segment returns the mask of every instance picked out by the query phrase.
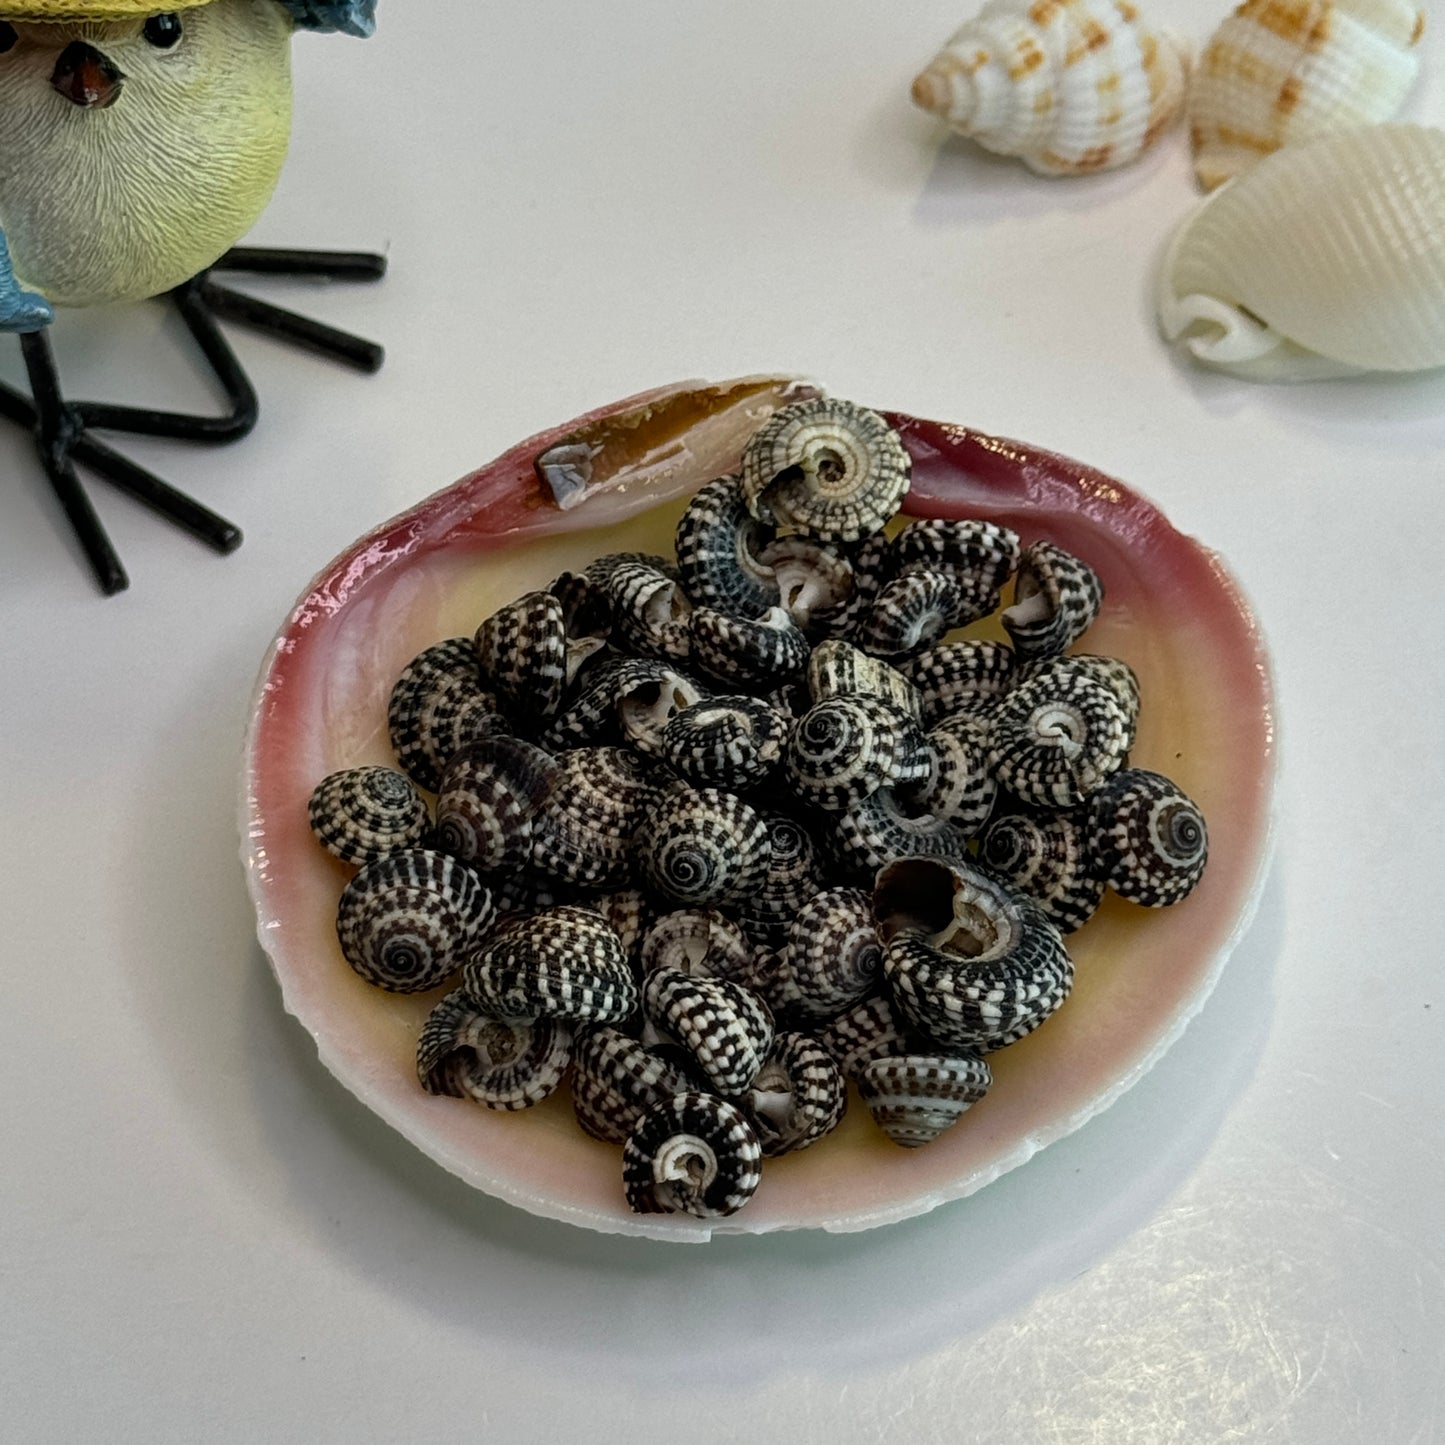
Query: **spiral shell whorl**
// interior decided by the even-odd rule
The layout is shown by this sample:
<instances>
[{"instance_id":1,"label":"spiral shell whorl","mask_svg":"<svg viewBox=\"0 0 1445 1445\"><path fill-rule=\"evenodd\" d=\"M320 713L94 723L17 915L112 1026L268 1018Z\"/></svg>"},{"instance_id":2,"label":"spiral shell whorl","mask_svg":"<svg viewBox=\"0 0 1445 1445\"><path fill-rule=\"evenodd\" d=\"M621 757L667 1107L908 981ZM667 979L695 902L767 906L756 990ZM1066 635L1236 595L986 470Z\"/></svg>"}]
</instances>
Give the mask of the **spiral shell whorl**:
<instances>
[{"instance_id":1,"label":"spiral shell whorl","mask_svg":"<svg viewBox=\"0 0 1445 1445\"><path fill-rule=\"evenodd\" d=\"M344 862L361 865L390 853L420 845L432 821L425 802L407 775L385 767L365 766L332 773L319 784L309 799L308 814L311 830L325 849Z\"/></svg>"},{"instance_id":2,"label":"spiral shell whorl","mask_svg":"<svg viewBox=\"0 0 1445 1445\"><path fill-rule=\"evenodd\" d=\"M734 794L712 787L694 791L678 788L660 796L644 814L638 827L637 842L642 877L655 894L682 907L710 907L744 897L766 876L769 856L768 830L758 812Z\"/></svg>"}]
</instances>

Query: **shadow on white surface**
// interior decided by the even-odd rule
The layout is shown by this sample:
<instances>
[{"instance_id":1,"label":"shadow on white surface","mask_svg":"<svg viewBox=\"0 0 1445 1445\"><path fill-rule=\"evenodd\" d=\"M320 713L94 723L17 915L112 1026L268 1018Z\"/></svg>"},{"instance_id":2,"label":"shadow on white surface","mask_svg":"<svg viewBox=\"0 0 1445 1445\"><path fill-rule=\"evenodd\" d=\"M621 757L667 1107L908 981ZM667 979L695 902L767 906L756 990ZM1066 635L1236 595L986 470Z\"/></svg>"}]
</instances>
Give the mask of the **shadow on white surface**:
<instances>
[{"instance_id":1,"label":"shadow on white surface","mask_svg":"<svg viewBox=\"0 0 1445 1445\"><path fill-rule=\"evenodd\" d=\"M1018 159L996 155L964 137L950 134L938 144L931 170L915 204L912 218L925 228L977 227L1063 213L1083 213L1114 205L1151 180L1164 161L1164 148L1146 154L1133 164L1096 175L1061 177L1035 177ZM1020 174L1030 177L1035 184L1020 186Z\"/></svg>"}]
</instances>

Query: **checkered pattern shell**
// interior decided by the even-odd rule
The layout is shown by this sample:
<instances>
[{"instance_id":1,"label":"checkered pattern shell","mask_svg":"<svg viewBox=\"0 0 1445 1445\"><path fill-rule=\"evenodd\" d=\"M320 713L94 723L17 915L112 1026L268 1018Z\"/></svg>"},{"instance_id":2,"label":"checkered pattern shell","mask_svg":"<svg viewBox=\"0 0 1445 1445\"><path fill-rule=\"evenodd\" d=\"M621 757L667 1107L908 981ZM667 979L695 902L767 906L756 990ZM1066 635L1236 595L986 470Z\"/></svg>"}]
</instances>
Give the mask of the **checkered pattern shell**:
<instances>
[{"instance_id":1,"label":"checkered pattern shell","mask_svg":"<svg viewBox=\"0 0 1445 1445\"><path fill-rule=\"evenodd\" d=\"M757 555L772 534L749 515L737 476L723 476L707 484L691 499L675 531L677 566L690 599L699 607L711 607L737 618L756 618L779 602L779 588L770 571L757 562Z\"/></svg>"},{"instance_id":2,"label":"checkered pattern shell","mask_svg":"<svg viewBox=\"0 0 1445 1445\"><path fill-rule=\"evenodd\" d=\"M326 850L345 862L362 865L387 854L415 847L422 842L431 823L430 811L416 786L402 772L379 766L362 766L331 774L314 789L307 808L311 829Z\"/></svg>"},{"instance_id":3,"label":"checkered pattern shell","mask_svg":"<svg viewBox=\"0 0 1445 1445\"><path fill-rule=\"evenodd\" d=\"M482 1008L465 990L455 990L438 1003L424 1023L418 1044L417 1069L420 1082L428 1092L472 1099L492 1109L510 1111L531 1107L549 1096L560 1085L571 1060L571 1033L565 1025L549 1019L527 1024L499 1020Z\"/></svg>"},{"instance_id":4,"label":"checkered pattern shell","mask_svg":"<svg viewBox=\"0 0 1445 1445\"><path fill-rule=\"evenodd\" d=\"M1066 935L1078 929L1092 917L1102 898L1105 886L1089 838L1090 807L1086 804L1076 809L1057 812L1015 812L996 817L985 831L981 845L980 859L1013 887L1033 898Z\"/></svg>"},{"instance_id":5,"label":"checkered pattern shell","mask_svg":"<svg viewBox=\"0 0 1445 1445\"><path fill-rule=\"evenodd\" d=\"M898 436L877 413L841 399L817 397L782 408L752 437L743 454L740 476L742 493L752 516L766 524L793 528L825 541L856 542L882 529L896 513L910 484L911 460Z\"/></svg>"},{"instance_id":6,"label":"checkered pattern shell","mask_svg":"<svg viewBox=\"0 0 1445 1445\"><path fill-rule=\"evenodd\" d=\"M760 884L768 869L770 848L767 829L757 810L736 795L713 787L695 790L680 785L660 795L641 813L636 836L638 864L643 882L655 896L683 907L707 907L729 903L747 896Z\"/></svg>"},{"instance_id":7,"label":"checkered pattern shell","mask_svg":"<svg viewBox=\"0 0 1445 1445\"><path fill-rule=\"evenodd\" d=\"M987 604L978 616L986 615L997 607L1000 592L1020 563L1020 538L1011 529L982 520L923 519L911 522L891 541L890 560L893 570L901 575L916 569L939 569L952 575L960 590Z\"/></svg>"},{"instance_id":8,"label":"checkered pattern shell","mask_svg":"<svg viewBox=\"0 0 1445 1445\"><path fill-rule=\"evenodd\" d=\"M1063 676L1043 676L1012 689L995 707L989 717L989 764L1001 786L1026 803L1039 807L1064 808L1075 807L1124 764L1129 720L1114 690L1084 672Z\"/></svg>"},{"instance_id":9,"label":"checkered pattern shell","mask_svg":"<svg viewBox=\"0 0 1445 1445\"><path fill-rule=\"evenodd\" d=\"M623 1185L629 1207L637 1213L681 1212L700 1218L727 1217L744 1207L761 1181L761 1145L745 1115L728 1101L691 1091L660 1103L641 1118L623 1146Z\"/></svg>"},{"instance_id":10,"label":"checkered pattern shell","mask_svg":"<svg viewBox=\"0 0 1445 1445\"><path fill-rule=\"evenodd\" d=\"M934 1140L986 1093L992 1082L991 1068L982 1057L906 1056L880 1058L864 1066L856 1079L859 1092L876 1123L893 1141L903 1147L919 1147Z\"/></svg>"},{"instance_id":11,"label":"checkered pattern shell","mask_svg":"<svg viewBox=\"0 0 1445 1445\"><path fill-rule=\"evenodd\" d=\"M605 588L612 607L614 636L628 649L637 655L686 664L691 652L691 605L671 565L659 566L650 561L626 560L613 562L595 576L591 567L585 575Z\"/></svg>"},{"instance_id":12,"label":"checkered pattern shell","mask_svg":"<svg viewBox=\"0 0 1445 1445\"><path fill-rule=\"evenodd\" d=\"M496 694L502 709L519 718L538 719L550 717L558 708L566 681L567 643L563 604L556 596L544 591L534 591L499 609L481 623L474 637L481 679Z\"/></svg>"},{"instance_id":13,"label":"checkered pattern shell","mask_svg":"<svg viewBox=\"0 0 1445 1445\"><path fill-rule=\"evenodd\" d=\"M917 688L896 668L841 639L829 639L817 645L809 658L807 676L809 693L814 704L834 697L857 693L870 694L881 698L917 721L922 721L922 698Z\"/></svg>"},{"instance_id":14,"label":"checkered pattern shell","mask_svg":"<svg viewBox=\"0 0 1445 1445\"><path fill-rule=\"evenodd\" d=\"M718 1094L734 1098L751 1084L770 1048L774 1032L772 1014L765 1004L746 988L726 980L694 977L667 968L648 975L643 990L643 1007L649 1021L658 1032L682 1045Z\"/></svg>"},{"instance_id":15,"label":"checkered pattern shell","mask_svg":"<svg viewBox=\"0 0 1445 1445\"><path fill-rule=\"evenodd\" d=\"M1198 884L1208 858L1207 826L1199 807L1169 779L1148 770L1132 769L1119 772L1090 801L1091 844L1109 885L1124 898L1147 907L1163 907L1180 901Z\"/></svg>"},{"instance_id":16,"label":"checkered pattern shell","mask_svg":"<svg viewBox=\"0 0 1445 1445\"><path fill-rule=\"evenodd\" d=\"M990 640L969 640L939 644L899 664L900 670L919 691L924 721L931 728L956 713L981 711L1008 690L1015 668L1015 654L1007 645Z\"/></svg>"},{"instance_id":17,"label":"checkered pattern shell","mask_svg":"<svg viewBox=\"0 0 1445 1445\"><path fill-rule=\"evenodd\" d=\"M766 701L743 694L732 694L705 699L676 713L665 725L661 739L661 757L680 775L696 785L741 790L758 785L780 765L789 730L789 721Z\"/></svg>"},{"instance_id":18,"label":"checkered pattern shell","mask_svg":"<svg viewBox=\"0 0 1445 1445\"><path fill-rule=\"evenodd\" d=\"M599 912L591 908L563 905L515 922L494 936L471 956L463 972L463 985L485 1009L505 1020L530 1021L545 1017L578 1022L610 1023L624 1019L638 1007L638 990L619 938Z\"/></svg>"},{"instance_id":19,"label":"checkered pattern shell","mask_svg":"<svg viewBox=\"0 0 1445 1445\"><path fill-rule=\"evenodd\" d=\"M781 607L771 609L754 621L735 618L715 609L706 607L695 610L691 617L692 664L703 677L729 689L753 690L787 683L801 677L807 665L811 645Z\"/></svg>"},{"instance_id":20,"label":"checkered pattern shell","mask_svg":"<svg viewBox=\"0 0 1445 1445\"><path fill-rule=\"evenodd\" d=\"M782 813L764 812L762 816L769 840L769 863L766 877L734 905L740 921L754 943L764 948L781 948L785 942L788 930L801 907L824 887L821 863L809 829L795 819Z\"/></svg>"},{"instance_id":21,"label":"checkered pattern shell","mask_svg":"<svg viewBox=\"0 0 1445 1445\"><path fill-rule=\"evenodd\" d=\"M1126 716L1125 749L1132 748L1136 734L1141 703L1138 679L1132 668L1122 660L1091 654L1076 654L1025 661L1015 670L1014 685L1043 678L1061 679L1075 673L1085 673L1109 688L1119 700Z\"/></svg>"},{"instance_id":22,"label":"checkered pattern shell","mask_svg":"<svg viewBox=\"0 0 1445 1445\"><path fill-rule=\"evenodd\" d=\"M483 871L525 866L531 851L533 817L544 804L559 773L558 765L544 751L516 738L503 736L486 740L455 754L442 777L437 800L436 835L438 848Z\"/></svg>"},{"instance_id":23,"label":"checkered pattern shell","mask_svg":"<svg viewBox=\"0 0 1445 1445\"><path fill-rule=\"evenodd\" d=\"M915 855L943 858L965 858L971 835L946 819L904 808L893 788L882 788L846 812L835 815L835 830L828 836L829 849L841 869L857 883L870 882L877 871L896 858Z\"/></svg>"},{"instance_id":24,"label":"checkered pattern shell","mask_svg":"<svg viewBox=\"0 0 1445 1445\"><path fill-rule=\"evenodd\" d=\"M832 1057L846 1078L855 1079L864 1065L874 1059L906 1052L907 1044L903 1029L888 998L880 994L862 1001L813 1032L815 1039Z\"/></svg>"},{"instance_id":25,"label":"checkered pattern shell","mask_svg":"<svg viewBox=\"0 0 1445 1445\"><path fill-rule=\"evenodd\" d=\"M994 806L997 786L988 758L988 724L973 714L957 713L931 730L927 735L936 761L933 772L926 785L910 792L910 799L925 811L949 822L966 834L973 835L987 820Z\"/></svg>"},{"instance_id":26,"label":"checkered pattern shell","mask_svg":"<svg viewBox=\"0 0 1445 1445\"><path fill-rule=\"evenodd\" d=\"M846 1103L846 1080L829 1054L816 1040L798 1031L777 1034L766 1059L741 1103L758 1134L764 1157L775 1157L809 1147L834 1129L842 1119Z\"/></svg>"},{"instance_id":27,"label":"checkered pattern shell","mask_svg":"<svg viewBox=\"0 0 1445 1445\"><path fill-rule=\"evenodd\" d=\"M475 644L469 638L454 638L429 646L406 666L393 688L388 707L389 736L401 767L419 786L435 793L446 763L457 750L504 728L494 695L481 688Z\"/></svg>"},{"instance_id":28,"label":"checkered pattern shell","mask_svg":"<svg viewBox=\"0 0 1445 1445\"><path fill-rule=\"evenodd\" d=\"M441 984L459 968L467 952L485 932L493 917L491 897L474 872L453 858L433 850L417 849L386 856L366 865L344 889L338 906L337 933L343 954L359 976L392 993L424 992Z\"/></svg>"},{"instance_id":29,"label":"checkered pattern shell","mask_svg":"<svg viewBox=\"0 0 1445 1445\"><path fill-rule=\"evenodd\" d=\"M792 925L778 964L787 978L788 1015L801 1021L820 1022L833 1018L881 985L883 950L879 942L870 899L862 890L844 887L819 891L801 907Z\"/></svg>"},{"instance_id":30,"label":"checkered pattern shell","mask_svg":"<svg viewBox=\"0 0 1445 1445\"><path fill-rule=\"evenodd\" d=\"M1103 582L1085 562L1052 543L1037 540L1024 552L1018 567L1014 604L1004 610L1000 618L1019 656L1031 658L1062 653L1087 630L1097 616L1103 600Z\"/></svg>"},{"instance_id":31,"label":"checkered pattern shell","mask_svg":"<svg viewBox=\"0 0 1445 1445\"><path fill-rule=\"evenodd\" d=\"M581 1126L593 1137L611 1143L623 1144L645 1112L692 1087L685 1072L669 1059L626 1034L606 1025L587 1029L576 1042L571 1089L575 1113Z\"/></svg>"},{"instance_id":32,"label":"checkered pattern shell","mask_svg":"<svg viewBox=\"0 0 1445 1445\"><path fill-rule=\"evenodd\" d=\"M646 975L667 967L697 977L737 979L749 969L753 953L753 947L739 924L715 909L681 909L662 914L648 930L641 946L641 968Z\"/></svg>"},{"instance_id":33,"label":"checkered pattern shell","mask_svg":"<svg viewBox=\"0 0 1445 1445\"><path fill-rule=\"evenodd\" d=\"M885 951L884 972L894 1002L912 1030L941 1051L971 1050L988 1051L1015 1042L1042 1024L1066 999L1073 984L1073 966L1056 925L1031 901L996 884L975 888L976 927L985 927L993 934L978 957L944 951L914 933L893 938Z\"/></svg>"},{"instance_id":34,"label":"checkered pattern shell","mask_svg":"<svg viewBox=\"0 0 1445 1445\"><path fill-rule=\"evenodd\" d=\"M931 768L931 752L924 734L908 715L881 699L867 694L848 694L817 704L797 723L789 743L784 766L795 794L806 804L841 813L883 786L896 787L925 779Z\"/></svg>"},{"instance_id":35,"label":"checkered pattern shell","mask_svg":"<svg viewBox=\"0 0 1445 1445\"><path fill-rule=\"evenodd\" d=\"M936 643L948 630L987 613L971 612L965 595L950 575L939 570L919 568L884 585L856 633L859 644L868 652L898 661Z\"/></svg>"},{"instance_id":36,"label":"checkered pattern shell","mask_svg":"<svg viewBox=\"0 0 1445 1445\"><path fill-rule=\"evenodd\" d=\"M536 871L579 887L614 889L631 885L634 877L636 829L655 793L650 762L625 748L590 747L570 750L557 757L557 776L548 798L534 817L532 827L531 868Z\"/></svg>"}]
</instances>

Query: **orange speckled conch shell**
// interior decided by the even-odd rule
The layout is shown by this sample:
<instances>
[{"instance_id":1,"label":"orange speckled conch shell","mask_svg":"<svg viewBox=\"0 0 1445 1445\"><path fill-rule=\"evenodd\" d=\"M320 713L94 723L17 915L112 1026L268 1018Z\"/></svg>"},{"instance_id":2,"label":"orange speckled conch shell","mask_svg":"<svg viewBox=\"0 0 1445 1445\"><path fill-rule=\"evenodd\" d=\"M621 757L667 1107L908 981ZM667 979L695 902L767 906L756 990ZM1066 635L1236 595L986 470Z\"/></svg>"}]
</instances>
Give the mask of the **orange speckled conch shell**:
<instances>
[{"instance_id":1,"label":"orange speckled conch shell","mask_svg":"<svg viewBox=\"0 0 1445 1445\"><path fill-rule=\"evenodd\" d=\"M1068 175L1113 169L1135 160L1175 119L1184 105L1187 65L1183 46L1169 34L1150 27L1130 0L991 0L978 15L958 30L913 84L913 101L947 121L951 128L996 153L1017 157L1042 175Z\"/></svg>"}]
</instances>

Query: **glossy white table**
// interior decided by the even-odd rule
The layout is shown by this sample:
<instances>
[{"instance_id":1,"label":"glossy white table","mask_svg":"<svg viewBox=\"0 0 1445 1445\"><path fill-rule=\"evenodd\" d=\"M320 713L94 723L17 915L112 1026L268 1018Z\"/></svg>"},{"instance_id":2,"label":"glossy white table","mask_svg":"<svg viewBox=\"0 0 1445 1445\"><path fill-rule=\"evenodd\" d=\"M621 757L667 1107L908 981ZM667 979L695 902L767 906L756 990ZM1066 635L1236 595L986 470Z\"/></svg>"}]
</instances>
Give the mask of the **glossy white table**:
<instances>
[{"instance_id":1,"label":"glossy white table","mask_svg":"<svg viewBox=\"0 0 1445 1445\"><path fill-rule=\"evenodd\" d=\"M122 445L245 527L246 547L221 561L97 486L94 495L134 580L122 598L97 597L18 433L0 428L0 732L6 845L0 881L8 988L0 1018L1 1437L18 1441L735 1440L1424 1444L1443 1435L1445 1000L1436 939L1445 684L1439 666L1442 376L1262 389L1200 372L1168 355L1153 333L1145 279L1170 227L1194 200L1182 134L1133 171L1050 183L943 137L906 99L910 77L963 15L927 0L902 19L858 0L694 8L648 0L545 7L385 1L374 42L300 37L295 152L255 242L384 248L393 270L378 288L255 288L389 344L386 370L369 380L233 331L263 397L262 426L244 445L214 452L140 440ZM353 537L528 433L656 382L775 368L809 372L843 395L1030 439L1125 477L1230 560L1272 639L1283 729L1277 856L1256 924L1178 1047L1110 1112L973 1198L872 1235L723 1239L693 1250L584 1234L479 1197L414 1152L331 1081L279 1000L253 936L234 823L237 763L253 676L273 631L310 575ZM200 408L210 402L163 307L64 316L55 339L73 393ZM1412 116L1445 122L1445 37L1431 33ZM1224 8L1155 0L1159 16L1201 41ZM0 376L21 377L16 347L0 343Z\"/></svg>"}]
</instances>

